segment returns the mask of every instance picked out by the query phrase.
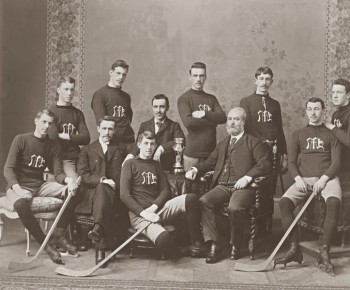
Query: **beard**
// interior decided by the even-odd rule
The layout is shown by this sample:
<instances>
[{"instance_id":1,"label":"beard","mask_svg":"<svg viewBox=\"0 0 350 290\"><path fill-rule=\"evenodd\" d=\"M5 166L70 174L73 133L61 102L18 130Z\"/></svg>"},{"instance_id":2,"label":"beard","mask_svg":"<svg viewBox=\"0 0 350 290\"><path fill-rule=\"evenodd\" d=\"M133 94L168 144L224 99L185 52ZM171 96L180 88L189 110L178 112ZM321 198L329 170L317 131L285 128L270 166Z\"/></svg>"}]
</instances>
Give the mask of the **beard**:
<instances>
[{"instance_id":1,"label":"beard","mask_svg":"<svg viewBox=\"0 0 350 290\"><path fill-rule=\"evenodd\" d=\"M226 126L226 131L227 129L228 134L232 136L233 135L237 135L241 133L242 132L242 128L240 127L235 127L229 126L231 127Z\"/></svg>"}]
</instances>

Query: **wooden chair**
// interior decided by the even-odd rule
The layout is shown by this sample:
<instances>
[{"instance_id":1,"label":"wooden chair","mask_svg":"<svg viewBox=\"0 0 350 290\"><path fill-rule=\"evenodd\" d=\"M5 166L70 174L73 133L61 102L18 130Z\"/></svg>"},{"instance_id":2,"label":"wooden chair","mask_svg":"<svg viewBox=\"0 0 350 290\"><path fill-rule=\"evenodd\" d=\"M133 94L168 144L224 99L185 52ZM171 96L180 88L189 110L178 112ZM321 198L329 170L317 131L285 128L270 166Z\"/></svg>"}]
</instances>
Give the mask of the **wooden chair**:
<instances>
[{"instance_id":1,"label":"wooden chair","mask_svg":"<svg viewBox=\"0 0 350 290\"><path fill-rule=\"evenodd\" d=\"M33 211L34 215L40 222L44 222L44 229L47 233L49 222L53 221L56 217L61 206L62 206L63 202L62 200L57 198L51 197L34 197L30 206L32 211ZM5 195L0 198L0 242L3 236L3 229L4 223L1 217L3 215L11 219L17 219L19 218L17 213L14 209L12 204L9 201ZM30 254L30 243L31 239L29 231L25 229L27 241L26 251L26 255L29 256Z\"/></svg>"},{"instance_id":2,"label":"wooden chair","mask_svg":"<svg viewBox=\"0 0 350 290\"><path fill-rule=\"evenodd\" d=\"M320 199L314 198L304 214L301 218L298 224L301 230L311 231L309 232L317 233L320 241L322 240L323 230L323 226L326 214L326 206L325 202L323 198ZM340 215L339 222L337 227L337 231L340 235L340 248L345 249L348 242L348 234L350 230L350 182L346 182L341 184L342 190L342 202L341 209L339 213ZM302 207L304 203L303 203L298 207ZM347 250L350 251L350 249Z\"/></svg>"},{"instance_id":3,"label":"wooden chair","mask_svg":"<svg viewBox=\"0 0 350 290\"><path fill-rule=\"evenodd\" d=\"M249 236L248 247L250 255L250 259L253 260L255 259L255 250L257 238L260 234L265 233L272 233L272 218L274 211L274 205L273 196L263 189L268 188L268 182L271 182L271 176L267 177L260 177L256 178L250 186L255 189L255 200L251 207L247 209L249 221ZM210 190L210 185L213 171L209 171L201 178L202 184L202 190L203 194ZM227 203L217 212L217 218L220 222L220 218L228 216ZM228 231L226 226L223 230L221 226L221 230Z\"/></svg>"}]
</instances>

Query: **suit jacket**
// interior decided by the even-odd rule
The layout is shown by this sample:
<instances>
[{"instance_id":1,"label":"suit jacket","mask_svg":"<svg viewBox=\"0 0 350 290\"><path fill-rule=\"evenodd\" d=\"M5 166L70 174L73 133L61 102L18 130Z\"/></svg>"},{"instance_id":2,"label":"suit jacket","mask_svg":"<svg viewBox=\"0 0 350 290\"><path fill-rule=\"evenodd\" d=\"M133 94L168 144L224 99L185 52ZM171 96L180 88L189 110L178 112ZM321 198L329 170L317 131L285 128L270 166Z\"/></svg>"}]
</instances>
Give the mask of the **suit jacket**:
<instances>
[{"instance_id":1,"label":"suit jacket","mask_svg":"<svg viewBox=\"0 0 350 290\"><path fill-rule=\"evenodd\" d=\"M83 147L80 153L77 165L77 174L82 177L82 182L79 188L79 203L76 208L76 212L83 213L91 213L93 197L96 193L96 188L102 177L106 175L107 167L110 174L110 178L113 179L116 184L116 197L120 196L119 195L121 166L126 156L131 150L131 145L121 144L116 145L114 144L110 144L108 150L108 158L107 162L98 139L90 144Z\"/></svg>"},{"instance_id":2,"label":"suit jacket","mask_svg":"<svg viewBox=\"0 0 350 290\"><path fill-rule=\"evenodd\" d=\"M157 145L163 145L164 151L161 157L161 163L164 170L171 170L174 164L175 160L175 154L173 148L172 148L175 143L174 138L186 138L179 124L166 117L159 131L155 134ZM150 131L155 133L155 122L154 117L146 122L141 123L137 136L139 136L142 132L146 131ZM139 152L138 148L133 151L133 155L138 156Z\"/></svg>"},{"instance_id":3,"label":"suit jacket","mask_svg":"<svg viewBox=\"0 0 350 290\"><path fill-rule=\"evenodd\" d=\"M254 178L258 176L266 175L271 172L271 163L267 146L264 144L257 138L251 135L244 133L242 137L230 148L230 156L232 165L237 178L237 180L246 175ZM227 136L226 138L219 142L214 150L204 162L200 163L197 167L199 176L208 171L214 170L214 172L211 186L215 186L223 169L231 136Z\"/></svg>"}]
</instances>

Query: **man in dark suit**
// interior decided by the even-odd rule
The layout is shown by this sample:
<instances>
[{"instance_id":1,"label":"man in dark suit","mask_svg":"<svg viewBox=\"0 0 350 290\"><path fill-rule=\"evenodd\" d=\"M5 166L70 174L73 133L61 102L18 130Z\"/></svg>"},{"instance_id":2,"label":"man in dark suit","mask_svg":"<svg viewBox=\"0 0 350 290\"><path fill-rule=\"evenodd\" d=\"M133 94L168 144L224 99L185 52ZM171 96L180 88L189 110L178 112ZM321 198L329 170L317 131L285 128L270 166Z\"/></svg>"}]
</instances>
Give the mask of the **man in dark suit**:
<instances>
[{"instance_id":1,"label":"man in dark suit","mask_svg":"<svg viewBox=\"0 0 350 290\"><path fill-rule=\"evenodd\" d=\"M204 162L195 167L190 168L186 173L186 177L193 180L196 176L211 170L214 170L212 182L212 189L201 197L200 201L202 212L203 231L205 242L211 241L211 248L209 254L206 259L206 263L216 263L219 259L219 253L217 245L217 233L215 217L215 211L221 207L224 203L229 202L228 210L231 233L231 238L230 242L232 247L230 256L231 260L239 258L239 250L242 234L242 228L240 225L248 207L253 203L256 191L249 186L255 177L268 174L272 170L267 147L258 139L244 132L244 127L246 115L244 109L237 107L230 110L227 117L227 123L226 128L229 135L218 144L215 149Z\"/></svg>"},{"instance_id":2,"label":"man in dark suit","mask_svg":"<svg viewBox=\"0 0 350 290\"><path fill-rule=\"evenodd\" d=\"M119 198L119 186L121 167L127 153L127 145L123 144L116 145L110 142L114 135L115 131L115 119L110 116L105 116L100 121L97 128L99 135L97 140L83 148L80 153L77 168L78 173L82 178L81 186L79 189L79 196L80 201L75 210L77 213L88 214L92 214L95 223L93 229L88 233L88 237L92 240L95 245L96 253L96 264L105 258L105 250L110 249L113 245L117 211L121 218L125 215L125 219L128 220L127 212Z\"/></svg>"},{"instance_id":3,"label":"man in dark suit","mask_svg":"<svg viewBox=\"0 0 350 290\"><path fill-rule=\"evenodd\" d=\"M155 134L156 142L158 146L153 156L153 159L160 162L164 171L171 171L175 162L175 153L173 149L173 145L175 144L174 138L185 138L184 134L179 124L180 123L175 122L168 118L166 114L169 109L169 102L168 97L163 94L159 94L154 96L152 100L152 108L154 117L149 120L141 123L138 133L138 137L143 131L149 131ZM137 156L139 153L139 149L135 147L132 153L133 156Z\"/></svg>"}]
</instances>

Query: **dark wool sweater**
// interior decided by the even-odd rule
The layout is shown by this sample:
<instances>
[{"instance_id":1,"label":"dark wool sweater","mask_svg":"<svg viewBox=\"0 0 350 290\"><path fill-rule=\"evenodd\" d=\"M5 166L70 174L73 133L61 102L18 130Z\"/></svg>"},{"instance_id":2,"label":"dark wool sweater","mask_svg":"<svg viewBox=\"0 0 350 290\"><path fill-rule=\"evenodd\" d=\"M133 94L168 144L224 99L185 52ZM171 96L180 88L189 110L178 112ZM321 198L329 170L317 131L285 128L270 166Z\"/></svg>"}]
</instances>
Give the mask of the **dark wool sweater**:
<instances>
[{"instance_id":1,"label":"dark wool sweater","mask_svg":"<svg viewBox=\"0 0 350 290\"><path fill-rule=\"evenodd\" d=\"M58 142L48 138L40 139L34 136L34 132L30 133L17 135L14 139L10 148L4 169L4 175L8 184L8 188L12 187L15 184L35 189L39 187L44 183L43 174L46 167L48 167L54 173L56 181L60 183L64 183L65 175L62 170L61 159L61 149Z\"/></svg>"},{"instance_id":2,"label":"dark wool sweater","mask_svg":"<svg viewBox=\"0 0 350 290\"><path fill-rule=\"evenodd\" d=\"M340 142L342 145L342 169L346 171L350 171L350 104L347 105L342 107L341 107L333 114L332 119L332 123L337 127L332 130L333 133Z\"/></svg>"},{"instance_id":3,"label":"dark wool sweater","mask_svg":"<svg viewBox=\"0 0 350 290\"><path fill-rule=\"evenodd\" d=\"M127 206L129 210L138 215L145 209L155 203L159 208L162 208L166 201L168 201L171 197L171 193L169 184L166 175L158 162L151 159L149 160L145 160L138 157L134 159L127 160L123 166L121 171L120 186L120 197L123 203Z\"/></svg>"},{"instance_id":4,"label":"dark wool sweater","mask_svg":"<svg viewBox=\"0 0 350 290\"><path fill-rule=\"evenodd\" d=\"M60 106L56 104L50 104L49 110L55 114L54 125L50 127L49 132L49 137L54 140L58 140L61 145L62 149L62 160L74 160L78 159L79 154L80 150L80 145L87 145L90 141L90 137L88 129L86 125L84 116L82 111L73 106ZM70 140L64 140L59 138L58 135L60 133L68 133L70 137Z\"/></svg>"},{"instance_id":5,"label":"dark wool sweater","mask_svg":"<svg viewBox=\"0 0 350 290\"><path fill-rule=\"evenodd\" d=\"M187 156L195 158L206 158L214 149L216 145L216 126L219 124L224 124L226 121L226 115L215 96L204 92L205 91L198 91L191 89L180 96L177 102L179 114L182 121L188 132L186 139L186 147L183 153ZM195 111L205 111L205 116L202 118L193 118L191 113Z\"/></svg>"},{"instance_id":6,"label":"dark wool sweater","mask_svg":"<svg viewBox=\"0 0 350 290\"><path fill-rule=\"evenodd\" d=\"M134 132L130 125L132 121L133 116L133 112L131 106L131 99L129 94L125 92L120 88L115 88L105 85L94 93L92 98L91 107L95 115L96 123L98 123L100 119L107 115L115 117L118 135L128 138L134 138Z\"/></svg>"},{"instance_id":7,"label":"dark wool sweater","mask_svg":"<svg viewBox=\"0 0 350 290\"><path fill-rule=\"evenodd\" d=\"M279 102L268 95L261 95L254 93L247 97L243 98L240 102L240 106L246 111L247 117L245 124L245 131L250 134L262 140L267 140L272 141L277 140L278 151L283 154L287 154L287 149L285 136L283 130L282 123L281 108Z\"/></svg>"},{"instance_id":8,"label":"dark wool sweater","mask_svg":"<svg viewBox=\"0 0 350 290\"><path fill-rule=\"evenodd\" d=\"M326 175L331 179L335 177L340 170L341 160L341 145L329 129L328 130L323 124L318 126L307 125L306 127L296 131L292 134L291 143L289 149L289 170L290 174L293 179L299 175L302 177L321 177L322 175Z\"/></svg>"}]
</instances>

